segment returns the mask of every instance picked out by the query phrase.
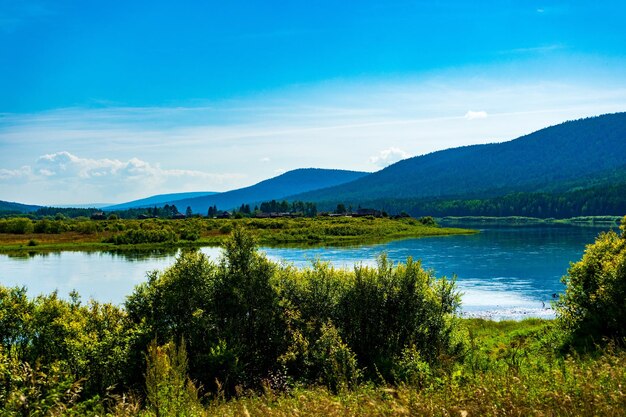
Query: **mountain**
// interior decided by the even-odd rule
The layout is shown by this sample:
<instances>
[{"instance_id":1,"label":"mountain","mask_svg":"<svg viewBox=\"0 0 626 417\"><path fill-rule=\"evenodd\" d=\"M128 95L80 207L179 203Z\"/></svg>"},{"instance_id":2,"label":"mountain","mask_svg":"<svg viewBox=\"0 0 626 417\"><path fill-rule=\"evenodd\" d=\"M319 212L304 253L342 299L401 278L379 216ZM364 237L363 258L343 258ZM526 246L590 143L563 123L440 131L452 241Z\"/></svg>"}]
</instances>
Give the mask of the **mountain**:
<instances>
[{"instance_id":1,"label":"mountain","mask_svg":"<svg viewBox=\"0 0 626 417\"><path fill-rule=\"evenodd\" d=\"M564 192L577 187L586 187L588 183L595 185L609 184L617 179L626 179L626 113L616 113L567 122L540 130L507 142L453 148L403 160L375 173L338 186L294 195L287 198L318 202L343 202L353 204L380 199L459 198L490 198L513 192L536 192L541 191Z\"/></svg>"},{"instance_id":2,"label":"mountain","mask_svg":"<svg viewBox=\"0 0 626 417\"><path fill-rule=\"evenodd\" d=\"M90 209L102 209L106 207L111 206L111 203L85 203L81 204L55 204L54 207L61 208L69 208Z\"/></svg>"},{"instance_id":3,"label":"mountain","mask_svg":"<svg viewBox=\"0 0 626 417\"><path fill-rule=\"evenodd\" d=\"M14 202L0 201L0 212L9 213L26 213L33 212L40 208L40 206L34 205L28 205Z\"/></svg>"},{"instance_id":4,"label":"mountain","mask_svg":"<svg viewBox=\"0 0 626 417\"><path fill-rule=\"evenodd\" d=\"M104 206L103 210L109 211L118 210L124 210L132 208L139 208L159 206L163 205L166 203L177 200L217 194L216 192L200 191L202 192L195 192L173 193L156 195L141 199L119 204Z\"/></svg>"},{"instance_id":5,"label":"mountain","mask_svg":"<svg viewBox=\"0 0 626 417\"><path fill-rule=\"evenodd\" d=\"M216 206L220 210L227 210L238 207L244 203L252 205L258 203L275 199L282 199L286 196L350 182L367 175L369 173L352 171L308 168L293 170L276 177L263 181L251 186L213 195L169 201L168 204L175 204L180 211L184 211L189 205L195 213L206 214L210 206Z\"/></svg>"}]
</instances>

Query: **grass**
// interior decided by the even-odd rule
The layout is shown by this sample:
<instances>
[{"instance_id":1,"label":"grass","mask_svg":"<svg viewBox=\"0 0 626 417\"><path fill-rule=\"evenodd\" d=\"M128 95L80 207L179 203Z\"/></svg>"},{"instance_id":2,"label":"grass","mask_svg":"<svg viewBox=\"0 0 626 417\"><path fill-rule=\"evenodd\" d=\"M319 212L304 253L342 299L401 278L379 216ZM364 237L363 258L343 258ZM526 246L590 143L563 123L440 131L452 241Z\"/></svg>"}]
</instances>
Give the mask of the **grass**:
<instances>
[{"instance_id":1,"label":"grass","mask_svg":"<svg viewBox=\"0 0 626 417\"><path fill-rule=\"evenodd\" d=\"M530 319L518 322L512 321L495 322L478 319L465 319L464 323L471 335L473 346L468 359L463 363L453 365L448 371L435 374L421 386L376 384L371 383L335 393L318 386L297 386L285 391L271 390L269 382L262 393L250 391L240 393L236 398L226 399L218 393L205 399L205 405L196 405L194 416L244 416L248 417L329 416L523 416L623 416L626 408L626 352L610 346L592 355L559 356L549 344L554 323L550 320ZM127 404L128 409L140 409L139 404ZM476 365L476 361L483 362L482 367Z\"/></svg>"},{"instance_id":2,"label":"grass","mask_svg":"<svg viewBox=\"0 0 626 417\"><path fill-rule=\"evenodd\" d=\"M40 252L66 250L101 250L148 249L171 247L201 247L221 244L238 224L252 233L260 245L334 245L381 242L395 239L447 235L476 233L469 229L447 228L425 225L414 219L358 218L345 217L339 218L317 217L318 218L254 219L201 219L197 218L178 220L149 219L145 220L64 220L60 233L0 233L0 253L33 252ZM172 230L177 236L186 236L185 231L192 230L195 240L179 240L156 243L124 244L107 243L129 230ZM37 230L37 224L34 220L32 229ZM35 240L36 246L28 244Z\"/></svg>"},{"instance_id":3,"label":"grass","mask_svg":"<svg viewBox=\"0 0 626 417\"><path fill-rule=\"evenodd\" d=\"M597 355L559 356L549 344L553 321L536 319L495 322L478 319L465 319L465 323L472 338L473 348L466 363L455 365L448 373L435 375L421 387L405 385L395 386L369 384L335 394L322 387L300 387L288 392L277 393L267 389L262 395L250 394L228 401L213 400L205 409L205 415L236 416L424 416L623 416L626 408L626 352L609 347Z\"/></svg>"}]
</instances>

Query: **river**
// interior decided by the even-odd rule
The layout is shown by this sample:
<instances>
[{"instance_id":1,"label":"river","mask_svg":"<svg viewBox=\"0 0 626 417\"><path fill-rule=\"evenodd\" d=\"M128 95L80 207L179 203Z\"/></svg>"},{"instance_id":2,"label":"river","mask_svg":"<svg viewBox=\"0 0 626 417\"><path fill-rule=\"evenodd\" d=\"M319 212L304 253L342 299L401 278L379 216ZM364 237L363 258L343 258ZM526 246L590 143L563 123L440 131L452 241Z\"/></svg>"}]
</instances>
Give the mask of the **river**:
<instances>
[{"instance_id":1,"label":"river","mask_svg":"<svg viewBox=\"0 0 626 417\"><path fill-rule=\"evenodd\" d=\"M395 262L405 261L409 256L422 260L423 267L433 270L437 276L457 277L458 286L463 295L463 315L471 317L487 317L495 319L517 319L527 317L553 317L550 302L564 288L560 278L566 273L570 262L579 260L586 244L592 243L602 229L596 228L560 226L535 226L531 227L489 227L476 234L399 240L378 244L343 247L276 248L261 247L270 259L305 266L317 258L339 267L352 268L355 263L375 265L377 256L384 252ZM165 268L173 263L177 251L126 252L63 252L15 257L0 254L0 284L7 286L26 286L31 296L58 290L60 296L66 297L71 290L77 290L85 299L90 297L103 302L122 303L127 295L131 293L135 285L145 280L147 271ZM200 249L214 260L220 256L220 249L214 246Z\"/></svg>"}]
</instances>

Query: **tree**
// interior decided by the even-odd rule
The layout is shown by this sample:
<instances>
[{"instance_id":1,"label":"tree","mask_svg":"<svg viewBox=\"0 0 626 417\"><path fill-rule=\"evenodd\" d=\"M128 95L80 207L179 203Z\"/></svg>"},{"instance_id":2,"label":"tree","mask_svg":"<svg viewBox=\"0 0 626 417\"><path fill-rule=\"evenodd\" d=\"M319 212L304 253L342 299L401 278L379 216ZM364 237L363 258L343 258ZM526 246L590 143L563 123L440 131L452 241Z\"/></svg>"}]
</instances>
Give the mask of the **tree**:
<instances>
[{"instance_id":1,"label":"tree","mask_svg":"<svg viewBox=\"0 0 626 417\"><path fill-rule=\"evenodd\" d=\"M570 337L574 344L598 343L602 338L622 339L626 336L626 283L626 216L620 226L621 234L610 231L599 235L595 242L587 247L581 260L572 265L563 279L566 290L557 303L557 312L560 325Z\"/></svg>"},{"instance_id":2,"label":"tree","mask_svg":"<svg viewBox=\"0 0 626 417\"><path fill-rule=\"evenodd\" d=\"M193 216L193 212L190 206L187 206L186 211L186 217L191 217Z\"/></svg>"},{"instance_id":3,"label":"tree","mask_svg":"<svg viewBox=\"0 0 626 417\"><path fill-rule=\"evenodd\" d=\"M335 212L337 214L345 214L346 212L346 208L344 204L342 203L338 203Z\"/></svg>"}]
</instances>

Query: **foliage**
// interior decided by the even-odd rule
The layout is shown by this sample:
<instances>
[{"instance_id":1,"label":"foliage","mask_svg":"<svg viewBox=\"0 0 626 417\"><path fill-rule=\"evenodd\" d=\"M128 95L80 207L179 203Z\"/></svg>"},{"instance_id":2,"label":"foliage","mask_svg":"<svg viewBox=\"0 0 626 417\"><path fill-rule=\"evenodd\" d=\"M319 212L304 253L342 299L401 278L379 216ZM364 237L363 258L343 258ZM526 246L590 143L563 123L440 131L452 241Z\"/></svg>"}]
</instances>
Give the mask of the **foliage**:
<instances>
[{"instance_id":1,"label":"foliage","mask_svg":"<svg viewBox=\"0 0 626 417\"><path fill-rule=\"evenodd\" d=\"M558 302L559 322L575 341L582 342L589 341L597 343L604 337L622 340L626 337L626 276L626 217L623 218L621 228L621 235L611 231L601 234L593 244L588 245L581 260L571 265L567 275L563 279L567 289Z\"/></svg>"},{"instance_id":2,"label":"foliage","mask_svg":"<svg viewBox=\"0 0 626 417\"><path fill-rule=\"evenodd\" d=\"M0 349L12 354L16 360L35 367L33 373L40 369L47 373L52 368L68 373L76 380L83 380L80 387L86 394L105 393L109 387L126 385L126 371L130 342L134 337L124 311L110 304L102 304L92 301L84 306L75 293L70 301L61 300L55 293L28 299L24 288L8 288L0 287Z\"/></svg>"},{"instance_id":3,"label":"foliage","mask_svg":"<svg viewBox=\"0 0 626 417\"><path fill-rule=\"evenodd\" d=\"M381 255L376 267L357 265L352 270L338 269L319 261L304 269L273 263L257 250L253 236L238 226L225 244L222 257L214 262L198 251L185 250L169 269L148 273L148 281L138 286L122 308L90 301L84 305L75 292L65 301L55 293L28 299L25 288L0 288L0 415L126 415L130 416L279 415L621 415L626 405L626 353L619 344L623 329L625 221L621 235L606 233L589 246L582 260L571 267L558 321L496 322L458 319L459 296L453 281L436 277L414 260L395 265ZM562 328L576 336L599 324L597 337L610 336L618 339L589 354L565 354L559 349Z\"/></svg>"},{"instance_id":4,"label":"foliage","mask_svg":"<svg viewBox=\"0 0 626 417\"><path fill-rule=\"evenodd\" d=\"M148 347L147 356L146 387L146 412L141 414L148 416L162 416L167 417L172 416L189 417L202 415L202 408L199 401L198 390L187 375L187 355L184 340L178 348L171 342L159 347L154 340Z\"/></svg>"},{"instance_id":5,"label":"foliage","mask_svg":"<svg viewBox=\"0 0 626 417\"><path fill-rule=\"evenodd\" d=\"M406 218L341 217L329 217L320 216L312 218L299 217L222 219L193 218L177 219L125 219L119 220L63 219L54 220L48 219L35 220L23 219L27 225L31 225L33 233L23 234L1 233L3 227L16 221L16 219L0 219L0 250L11 251L22 251L30 239L35 239L39 243L37 250L86 248L101 249L109 246L134 245L169 247L173 246L192 247L218 244L226 240L235 227L242 227L252 233L257 241L266 244L304 243L321 244L340 244L346 242L369 242L404 237L413 237L462 233L472 233L468 230L441 228L427 218L417 220Z\"/></svg>"},{"instance_id":6,"label":"foliage","mask_svg":"<svg viewBox=\"0 0 626 417\"><path fill-rule=\"evenodd\" d=\"M0 233L25 234L32 233L34 230L33 224L31 220L27 218L12 218L10 219L0 219Z\"/></svg>"},{"instance_id":7,"label":"foliage","mask_svg":"<svg viewBox=\"0 0 626 417\"><path fill-rule=\"evenodd\" d=\"M170 228L165 227L161 229L133 229L127 230L104 241L108 243L113 243L117 245L139 244L150 243L173 243L177 241L178 237L174 231ZM187 233L185 236L188 237Z\"/></svg>"}]
</instances>

